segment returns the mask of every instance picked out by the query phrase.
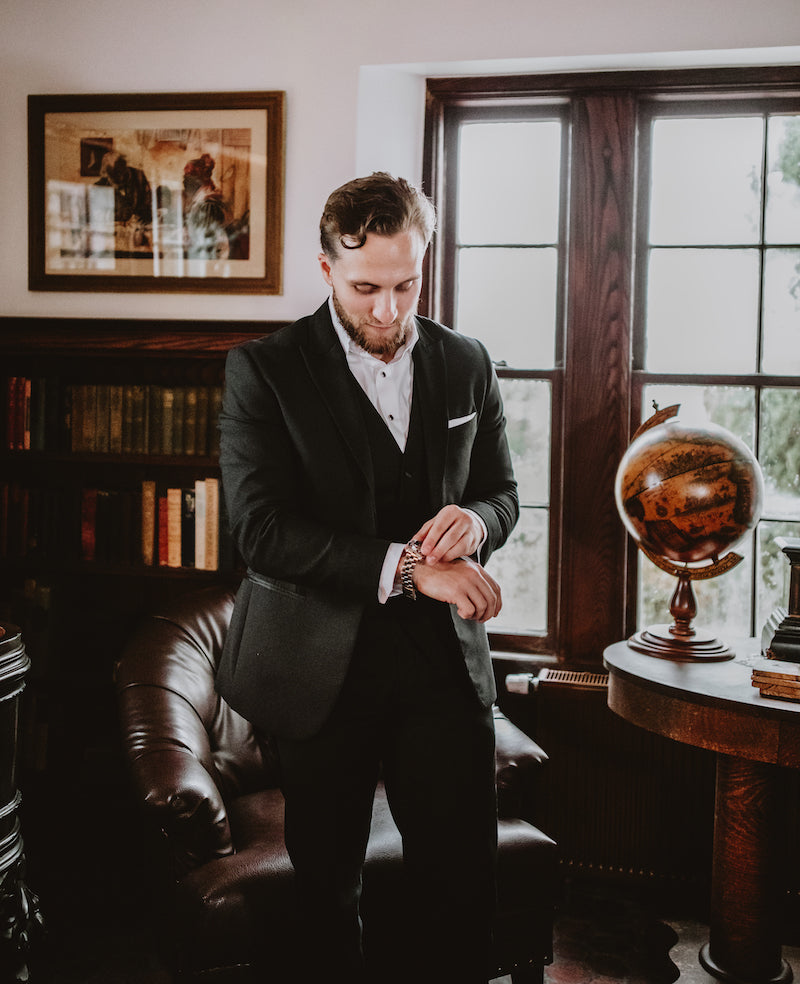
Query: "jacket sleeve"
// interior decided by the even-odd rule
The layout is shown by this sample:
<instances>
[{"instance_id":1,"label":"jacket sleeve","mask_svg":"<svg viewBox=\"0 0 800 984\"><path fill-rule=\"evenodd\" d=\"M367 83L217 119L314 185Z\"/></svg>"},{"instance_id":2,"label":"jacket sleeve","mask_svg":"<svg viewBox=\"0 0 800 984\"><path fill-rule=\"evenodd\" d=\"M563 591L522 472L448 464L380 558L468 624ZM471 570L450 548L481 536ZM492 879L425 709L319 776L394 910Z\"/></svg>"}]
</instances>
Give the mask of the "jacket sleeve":
<instances>
[{"instance_id":1,"label":"jacket sleeve","mask_svg":"<svg viewBox=\"0 0 800 984\"><path fill-rule=\"evenodd\" d=\"M356 533L337 524L335 500L328 514L308 509L308 478L302 466L301 451L286 420L277 392L247 345L229 351L226 366L225 390L220 420L220 460L225 505L234 542L247 566L263 575L300 586L321 588L369 602L377 597L379 578L388 543L365 533Z\"/></svg>"},{"instance_id":2,"label":"jacket sleeve","mask_svg":"<svg viewBox=\"0 0 800 984\"><path fill-rule=\"evenodd\" d=\"M480 345L485 361L486 383L483 404L480 411L478 428L472 450L467 484L460 505L477 513L487 526L487 537L481 553L481 560L484 564L494 551L506 542L519 517L518 494L506 434L506 424L498 379L486 350Z\"/></svg>"}]
</instances>

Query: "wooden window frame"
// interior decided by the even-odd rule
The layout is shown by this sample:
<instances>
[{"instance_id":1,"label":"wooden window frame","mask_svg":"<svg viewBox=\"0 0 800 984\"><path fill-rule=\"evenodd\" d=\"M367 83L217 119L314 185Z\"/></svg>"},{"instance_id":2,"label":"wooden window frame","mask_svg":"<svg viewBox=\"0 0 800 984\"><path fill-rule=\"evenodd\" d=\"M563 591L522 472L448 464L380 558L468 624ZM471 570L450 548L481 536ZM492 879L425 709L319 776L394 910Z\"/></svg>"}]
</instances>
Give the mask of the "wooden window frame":
<instances>
[{"instance_id":1,"label":"wooden window frame","mask_svg":"<svg viewBox=\"0 0 800 984\"><path fill-rule=\"evenodd\" d=\"M653 100L686 99L733 102L739 97L800 95L800 67L773 67L428 79L427 85L423 186L440 207L440 229L429 252L423 311L446 322L452 309L453 255L447 232L455 192L447 181L447 166L453 154L453 129L470 107L506 113L525 104L566 102L570 136L566 254L569 272L559 328L563 341L554 371L549 375L553 382L551 537L549 581L550 632L546 637L491 635L492 647L536 661L547 657L576 665L597 665L606 646L631 634L635 627L637 549L625 533L614 502L615 470L638 424L642 386L658 378L642 371L639 360L641 314L633 310L636 281L637 163L640 106ZM499 369L499 375L525 375Z\"/></svg>"}]
</instances>

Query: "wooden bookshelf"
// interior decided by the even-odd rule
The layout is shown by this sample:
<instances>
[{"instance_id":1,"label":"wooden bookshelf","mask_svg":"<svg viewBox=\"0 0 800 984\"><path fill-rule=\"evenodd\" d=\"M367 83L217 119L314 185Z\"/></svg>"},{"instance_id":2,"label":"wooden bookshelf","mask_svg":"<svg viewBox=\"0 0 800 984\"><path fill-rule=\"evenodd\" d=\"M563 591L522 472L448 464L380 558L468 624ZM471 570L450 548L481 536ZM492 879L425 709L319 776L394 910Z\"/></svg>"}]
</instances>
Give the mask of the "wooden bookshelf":
<instances>
[{"instance_id":1,"label":"wooden bookshelf","mask_svg":"<svg viewBox=\"0 0 800 984\"><path fill-rule=\"evenodd\" d=\"M26 701L22 766L46 784L70 762L89 776L106 761L114 745L111 679L115 660L138 617L164 600L218 580L238 584L242 568L225 533L223 496L217 561L210 569L194 565L195 551L184 548L168 562L159 560L157 516L152 559L142 551L142 495L145 483L153 483L157 499L170 489L193 490L219 483L216 422L224 377L224 358L231 347L278 329L281 323L212 321L194 322L121 319L65 319L0 317L0 383L3 395L0 458L0 617L20 627L32 664ZM145 432L132 440L131 403L125 404L126 424L117 415L134 389L146 400ZM12 377L30 381L21 391L29 404L20 418L8 385ZM165 400L179 393L184 409L179 427L176 415L165 428ZM82 538L88 536L90 501L96 509L93 550ZM104 721L105 727L75 728L75 721L83 714L88 721ZM196 416L189 420L187 401Z\"/></svg>"}]
</instances>

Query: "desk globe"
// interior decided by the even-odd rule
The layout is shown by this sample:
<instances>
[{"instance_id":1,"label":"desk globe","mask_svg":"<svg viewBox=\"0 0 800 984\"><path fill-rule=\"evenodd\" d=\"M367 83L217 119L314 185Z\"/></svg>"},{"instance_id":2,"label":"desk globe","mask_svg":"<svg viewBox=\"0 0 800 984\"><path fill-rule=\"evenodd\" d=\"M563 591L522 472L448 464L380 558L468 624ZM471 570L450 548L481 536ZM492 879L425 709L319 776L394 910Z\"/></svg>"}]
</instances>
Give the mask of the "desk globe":
<instances>
[{"instance_id":1,"label":"desk globe","mask_svg":"<svg viewBox=\"0 0 800 984\"><path fill-rule=\"evenodd\" d=\"M717 425L685 426L675 419L679 404L657 412L639 428L618 467L615 484L616 507L627 530L650 562L679 579L670 603L673 624L654 625L630 637L629 644L635 650L659 657L688 661L733 659L734 653L727 645L691 624L697 610L691 581L724 574L743 559L735 553L722 554L738 542L759 521L763 499L763 478L757 461L747 446L733 434Z\"/></svg>"}]
</instances>

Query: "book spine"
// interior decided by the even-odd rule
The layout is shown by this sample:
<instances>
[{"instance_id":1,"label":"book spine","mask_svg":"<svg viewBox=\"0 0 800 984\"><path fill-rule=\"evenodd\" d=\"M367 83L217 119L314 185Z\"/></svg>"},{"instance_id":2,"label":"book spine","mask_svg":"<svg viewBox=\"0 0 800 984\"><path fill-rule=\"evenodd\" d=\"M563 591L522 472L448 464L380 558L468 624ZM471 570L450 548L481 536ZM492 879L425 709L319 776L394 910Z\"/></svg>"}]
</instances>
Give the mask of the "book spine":
<instances>
[{"instance_id":1,"label":"book spine","mask_svg":"<svg viewBox=\"0 0 800 984\"><path fill-rule=\"evenodd\" d=\"M197 388L196 424L196 442L195 440L196 452L199 455L206 455L209 453L208 444L209 388L205 386L201 386Z\"/></svg>"},{"instance_id":2,"label":"book spine","mask_svg":"<svg viewBox=\"0 0 800 984\"><path fill-rule=\"evenodd\" d=\"M167 488L167 541L168 545L167 556L167 566L175 568L181 567L182 553L182 490L178 488Z\"/></svg>"},{"instance_id":3,"label":"book spine","mask_svg":"<svg viewBox=\"0 0 800 984\"><path fill-rule=\"evenodd\" d=\"M97 451L97 421L98 391L95 385L87 384L82 387L84 402L82 421L82 431L81 450L90 453Z\"/></svg>"},{"instance_id":4,"label":"book spine","mask_svg":"<svg viewBox=\"0 0 800 984\"><path fill-rule=\"evenodd\" d=\"M15 445L16 410L17 392L17 377L11 376L7 378L6 423L6 446L8 450L15 450Z\"/></svg>"},{"instance_id":5,"label":"book spine","mask_svg":"<svg viewBox=\"0 0 800 984\"><path fill-rule=\"evenodd\" d=\"M209 455L218 456L219 452L219 416L221 411L223 395L223 387L218 385L211 387L209 395L209 414L208 445Z\"/></svg>"},{"instance_id":6,"label":"book spine","mask_svg":"<svg viewBox=\"0 0 800 984\"><path fill-rule=\"evenodd\" d=\"M197 455L198 386L187 386L184 392L184 415L183 438L183 453L187 455Z\"/></svg>"},{"instance_id":7,"label":"book spine","mask_svg":"<svg viewBox=\"0 0 800 984\"><path fill-rule=\"evenodd\" d=\"M219 533L220 511L219 480L214 477L210 477L205 480L206 488L206 513L205 532L206 536L205 555L205 569L213 571L219 570Z\"/></svg>"},{"instance_id":8,"label":"book spine","mask_svg":"<svg viewBox=\"0 0 800 984\"><path fill-rule=\"evenodd\" d=\"M80 520L81 536L81 560L94 563L96 556L96 535L97 501L98 491L94 488L83 488L81 499L81 516Z\"/></svg>"},{"instance_id":9,"label":"book spine","mask_svg":"<svg viewBox=\"0 0 800 984\"><path fill-rule=\"evenodd\" d=\"M155 480L143 480L141 488L141 561L146 566L153 566L155 559L156 537L156 511L157 505Z\"/></svg>"},{"instance_id":10,"label":"book spine","mask_svg":"<svg viewBox=\"0 0 800 984\"><path fill-rule=\"evenodd\" d=\"M148 450L150 454L157 455L162 453L163 439L163 386L152 384L147 387L147 394L150 420Z\"/></svg>"},{"instance_id":11,"label":"book spine","mask_svg":"<svg viewBox=\"0 0 800 984\"><path fill-rule=\"evenodd\" d=\"M181 489L181 503L182 507L181 520L181 566L187 568L195 568L195 532L196 520L195 513L196 507L194 487Z\"/></svg>"},{"instance_id":12,"label":"book spine","mask_svg":"<svg viewBox=\"0 0 800 984\"><path fill-rule=\"evenodd\" d=\"M69 387L71 411L69 433L70 431L70 450L74 452L80 452L84 449L82 445L83 435L83 426L82 422L85 402L84 397L84 387L78 384Z\"/></svg>"},{"instance_id":13,"label":"book spine","mask_svg":"<svg viewBox=\"0 0 800 984\"><path fill-rule=\"evenodd\" d=\"M93 450L97 453L108 453L110 448L110 399L109 386L105 384L97 384L94 388L96 395L95 420L95 437Z\"/></svg>"},{"instance_id":14,"label":"book spine","mask_svg":"<svg viewBox=\"0 0 800 984\"><path fill-rule=\"evenodd\" d=\"M168 521L169 517L168 500L166 494L158 496L157 501L158 511L157 515L158 519L157 531L158 557L159 566L167 566L169 559Z\"/></svg>"},{"instance_id":15,"label":"book spine","mask_svg":"<svg viewBox=\"0 0 800 984\"><path fill-rule=\"evenodd\" d=\"M170 455L173 453L173 426L174 404L174 389L170 387L164 387L162 390L162 425L161 454Z\"/></svg>"},{"instance_id":16,"label":"book spine","mask_svg":"<svg viewBox=\"0 0 800 984\"><path fill-rule=\"evenodd\" d=\"M109 429L108 451L113 454L121 454L123 449L123 386L115 384L109 386L108 405Z\"/></svg>"},{"instance_id":17,"label":"book spine","mask_svg":"<svg viewBox=\"0 0 800 984\"><path fill-rule=\"evenodd\" d=\"M134 454L146 454L148 450L148 415L146 403L146 386L139 384L134 384L132 388L132 450Z\"/></svg>"},{"instance_id":18,"label":"book spine","mask_svg":"<svg viewBox=\"0 0 800 984\"><path fill-rule=\"evenodd\" d=\"M45 451L47 442L46 431L46 422L47 380L43 377L36 377L32 382L31 407L31 433L30 446L33 451Z\"/></svg>"},{"instance_id":19,"label":"book spine","mask_svg":"<svg viewBox=\"0 0 800 984\"><path fill-rule=\"evenodd\" d=\"M132 384L125 384L122 389L121 453L126 454L133 454L134 411L134 388Z\"/></svg>"},{"instance_id":20,"label":"book spine","mask_svg":"<svg viewBox=\"0 0 800 984\"><path fill-rule=\"evenodd\" d=\"M180 386L173 387L172 434L171 453L175 455L184 455L185 402L185 388Z\"/></svg>"},{"instance_id":21,"label":"book spine","mask_svg":"<svg viewBox=\"0 0 800 984\"><path fill-rule=\"evenodd\" d=\"M207 569L206 548L206 521L207 507L206 480L195 480L195 526L194 530L195 554L195 568L202 570Z\"/></svg>"},{"instance_id":22,"label":"book spine","mask_svg":"<svg viewBox=\"0 0 800 984\"><path fill-rule=\"evenodd\" d=\"M32 380L26 377L23 381L22 390L21 450L31 450L31 410L32 388Z\"/></svg>"}]
</instances>

